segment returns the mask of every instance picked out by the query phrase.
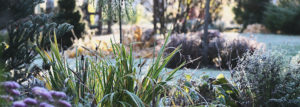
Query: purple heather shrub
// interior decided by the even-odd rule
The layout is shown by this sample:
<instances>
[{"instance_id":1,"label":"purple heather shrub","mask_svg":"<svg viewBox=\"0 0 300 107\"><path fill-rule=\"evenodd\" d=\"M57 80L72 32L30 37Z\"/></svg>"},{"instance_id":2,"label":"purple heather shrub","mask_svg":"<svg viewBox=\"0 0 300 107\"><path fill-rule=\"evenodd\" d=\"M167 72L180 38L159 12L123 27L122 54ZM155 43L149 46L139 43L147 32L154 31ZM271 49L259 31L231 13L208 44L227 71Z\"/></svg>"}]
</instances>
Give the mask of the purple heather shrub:
<instances>
[{"instance_id":1,"label":"purple heather shrub","mask_svg":"<svg viewBox=\"0 0 300 107\"><path fill-rule=\"evenodd\" d=\"M9 89L8 92L12 94L17 96L21 95L19 90L13 89Z\"/></svg>"},{"instance_id":2,"label":"purple heather shrub","mask_svg":"<svg viewBox=\"0 0 300 107\"><path fill-rule=\"evenodd\" d=\"M14 103L13 101L12 107L27 107L27 105L22 101L15 101Z\"/></svg>"},{"instance_id":3,"label":"purple heather shrub","mask_svg":"<svg viewBox=\"0 0 300 107\"><path fill-rule=\"evenodd\" d=\"M43 103L40 103L39 107L54 107L54 106L45 102L41 102Z\"/></svg>"},{"instance_id":4,"label":"purple heather shrub","mask_svg":"<svg viewBox=\"0 0 300 107\"><path fill-rule=\"evenodd\" d=\"M59 99L67 97L65 96L67 95L63 92L54 91L50 91L51 94L54 98Z\"/></svg>"},{"instance_id":5,"label":"purple heather shrub","mask_svg":"<svg viewBox=\"0 0 300 107\"><path fill-rule=\"evenodd\" d=\"M7 89L15 89L20 87L20 86L17 82L11 81L7 81L3 83L3 86Z\"/></svg>"},{"instance_id":6,"label":"purple heather shrub","mask_svg":"<svg viewBox=\"0 0 300 107\"><path fill-rule=\"evenodd\" d=\"M23 102L29 105L34 105L38 104L38 101L36 99L30 98L26 98L26 100L25 98Z\"/></svg>"},{"instance_id":7,"label":"purple heather shrub","mask_svg":"<svg viewBox=\"0 0 300 107\"><path fill-rule=\"evenodd\" d=\"M59 100L58 103L60 106L65 107L72 107L72 105L68 102L64 100Z\"/></svg>"}]
</instances>

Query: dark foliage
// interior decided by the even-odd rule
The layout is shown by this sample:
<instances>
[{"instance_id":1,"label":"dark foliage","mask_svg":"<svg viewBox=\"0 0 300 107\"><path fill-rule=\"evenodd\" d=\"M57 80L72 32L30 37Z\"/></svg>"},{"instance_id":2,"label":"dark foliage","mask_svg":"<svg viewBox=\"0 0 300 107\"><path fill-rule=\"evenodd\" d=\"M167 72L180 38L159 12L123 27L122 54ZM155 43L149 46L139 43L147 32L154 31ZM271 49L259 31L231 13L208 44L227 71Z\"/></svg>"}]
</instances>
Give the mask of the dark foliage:
<instances>
[{"instance_id":1,"label":"dark foliage","mask_svg":"<svg viewBox=\"0 0 300 107\"><path fill-rule=\"evenodd\" d=\"M265 16L263 21L265 26L273 32L277 32L276 31L284 29L283 26L285 26L285 23L286 25L288 20L291 20L292 17L285 17L288 16L294 16L295 14L295 12L294 11L287 8L284 8L273 5L269 5L267 8L267 11L265 11L264 16Z\"/></svg>"},{"instance_id":2,"label":"dark foliage","mask_svg":"<svg viewBox=\"0 0 300 107\"><path fill-rule=\"evenodd\" d=\"M68 24L63 24L59 25L50 22L51 16L43 14L39 15L34 15L34 7L38 4L44 2L41 0L13 0L5 1L1 0L0 3L3 4L7 4L0 7L1 21L1 29L4 28L8 30L7 39L1 43L1 52L0 60L1 66L5 74L2 78L6 78L10 80L14 80L18 82L21 82L26 80L34 74L33 70L34 71L39 71L37 67L32 67L30 66L37 54L34 49L34 47L39 47L45 49L49 48L50 41L54 32L60 37L66 32L70 31L73 27Z\"/></svg>"},{"instance_id":3,"label":"dark foliage","mask_svg":"<svg viewBox=\"0 0 300 107\"><path fill-rule=\"evenodd\" d=\"M276 33L280 31L280 33L289 34L300 34L300 22L298 21L300 17L300 1L298 0L287 0L289 1L284 0L280 0L278 5L275 5L271 4L267 6L267 10L264 13L264 17L263 22L265 26L273 32Z\"/></svg>"},{"instance_id":4,"label":"dark foliage","mask_svg":"<svg viewBox=\"0 0 300 107\"><path fill-rule=\"evenodd\" d=\"M83 31L84 33L85 25L84 23L80 23L81 17L80 12L78 11L73 11L75 10L76 2L75 0L59 0L58 3L59 11L56 16L55 15L54 21L59 24L66 23L68 23L74 26L73 30L74 30L75 35L70 31L65 34L61 39L58 39L58 42L62 44L63 48L64 48L68 47L72 45L72 39L75 39L74 36L78 37L76 38L81 38Z\"/></svg>"},{"instance_id":5,"label":"dark foliage","mask_svg":"<svg viewBox=\"0 0 300 107\"><path fill-rule=\"evenodd\" d=\"M235 15L235 19L239 24L243 24L243 28L245 28L247 25L257 23L261 23L263 18L263 13L266 9L266 7L270 2L270 0L236 0L237 4L237 6L233 8L233 11Z\"/></svg>"},{"instance_id":6,"label":"dark foliage","mask_svg":"<svg viewBox=\"0 0 300 107\"><path fill-rule=\"evenodd\" d=\"M300 34L300 20L299 22L300 16L300 7L296 12L296 13L293 17L292 15L290 20L287 20L286 24L283 25L283 30L282 28L283 33L290 34Z\"/></svg>"},{"instance_id":7,"label":"dark foliage","mask_svg":"<svg viewBox=\"0 0 300 107\"><path fill-rule=\"evenodd\" d=\"M40 0L1 0L0 3L1 4L3 4L0 7L0 29L2 29L6 27L9 23L13 22L26 17L29 15L33 14L34 10L34 7L38 4L44 1Z\"/></svg>"},{"instance_id":8,"label":"dark foliage","mask_svg":"<svg viewBox=\"0 0 300 107\"><path fill-rule=\"evenodd\" d=\"M30 16L29 20L25 21L20 21L22 22L11 24L13 25L8 26L8 35L9 39L7 42L7 48L3 50L2 54L0 58L1 63L5 64L5 69L6 67L7 71L11 70L15 70L14 75L9 75L14 78L12 79L15 80L21 78L26 78L26 72L23 72L22 69L29 70L29 67L32 62L37 54L33 48L37 46L46 49L49 47L50 43L50 39L54 37L51 36L54 32L61 37L64 33L70 31L72 28L72 26L68 24L64 24L58 25L55 23L50 23L49 20L49 15L38 15L36 16Z\"/></svg>"}]
</instances>

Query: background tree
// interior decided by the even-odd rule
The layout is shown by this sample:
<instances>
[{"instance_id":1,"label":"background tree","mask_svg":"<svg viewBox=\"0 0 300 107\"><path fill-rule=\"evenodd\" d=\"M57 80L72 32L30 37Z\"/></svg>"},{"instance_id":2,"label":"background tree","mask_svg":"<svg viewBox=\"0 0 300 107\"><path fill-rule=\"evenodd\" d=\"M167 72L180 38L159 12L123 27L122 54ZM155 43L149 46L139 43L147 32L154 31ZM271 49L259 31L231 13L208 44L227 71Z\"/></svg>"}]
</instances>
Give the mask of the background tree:
<instances>
[{"instance_id":1,"label":"background tree","mask_svg":"<svg viewBox=\"0 0 300 107\"><path fill-rule=\"evenodd\" d=\"M131 14L135 14L131 11L133 11L131 7L133 6L131 5L134 0L99 0L104 4L102 6L104 14L106 14L108 19L108 31L111 32L111 26L113 21L116 22L118 21L119 23L119 30L120 42L121 44L123 40L122 39L123 36L122 31L123 20L130 19L131 17L130 13Z\"/></svg>"},{"instance_id":2,"label":"background tree","mask_svg":"<svg viewBox=\"0 0 300 107\"><path fill-rule=\"evenodd\" d=\"M119 0L118 7L118 13L119 25L120 39L120 44L122 44L123 39L122 38L123 34L122 36L122 4L123 0Z\"/></svg>"},{"instance_id":3,"label":"background tree","mask_svg":"<svg viewBox=\"0 0 300 107\"><path fill-rule=\"evenodd\" d=\"M64 49L65 48L68 47L72 45L72 38L73 40L75 35L76 37L79 38L83 35L82 34L84 31L85 24L84 23L80 23L81 17L80 13L79 11L75 11L75 8L76 4L75 0L59 0L58 3L59 10L57 14L54 19L55 22L59 24L66 23L68 23L74 26L75 27L73 29L75 34L74 36L72 32L70 32L66 33L62 38L58 40L62 45Z\"/></svg>"},{"instance_id":4,"label":"background tree","mask_svg":"<svg viewBox=\"0 0 300 107\"><path fill-rule=\"evenodd\" d=\"M102 34L103 27L102 29L103 23L102 9L103 11L102 7L103 9L103 3L100 2L100 0L98 2L98 17L99 15L98 24L98 30L97 34L100 35Z\"/></svg>"},{"instance_id":5,"label":"background tree","mask_svg":"<svg viewBox=\"0 0 300 107\"><path fill-rule=\"evenodd\" d=\"M267 6L267 10L264 13L263 23L268 29L274 33L296 34L300 34L300 22L298 21L300 17L300 0L279 0L277 4L278 5L271 4Z\"/></svg>"},{"instance_id":6,"label":"background tree","mask_svg":"<svg viewBox=\"0 0 300 107\"><path fill-rule=\"evenodd\" d=\"M172 6L177 3L177 11L173 12L166 13L167 15L166 22L172 22L174 27L173 32L181 33L194 32L198 31L203 30L204 21L205 15L205 6L206 0L173 0L169 0L168 3L171 7ZM210 0L210 7L209 11L211 15L210 14L209 21L208 20L210 26L212 23L220 18L220 13L222 9L222 4L226 3L225 2L224 0ZM196 22L191 21L189 20L193 20L196 19ZM174 16L176 17L171 17ZM192 22L194 23L189 23Z\"/></svg>"},{"instance_id":7,"label":"background tree","mask_svg":"<svg viewBox=\"0 0 300 107\"><path fill-rule=\"evenodd\" d=\"M209 13L210 7L210 0L206 0L205 9L205 13L204 28L204 36L201 37L203 38L201 38L203 42L202 43L204 48L203 53L203 62L206 64L208 61L208 43L209 45L208 38L208 28L210 17L210 11Z\"/></svg>"},{"instance_id":8,"label":"background tree","mask_svg":"<svg viewBox=\"0 0 300 107\"><path fill-rule=\"evenodd\" d=\"M165 3L167 1L163 0L153 0L153 19L154 31L158 31L156 30L159 29L161 34L165 33L166 28L165 27L165 10L166 12ZM160 25L160 27L157 26L158 22Z\"/></svg>"},{"instance_id":9,"label":"background tree","mask_svg":"<svg viewBox=\"0 0 300 107\"><path fill-rule=\"evenodd\" d=\"M112 28L111 28L113 23L111 22L113 21L112 17L113 19L112 14L112 0L108 0L108 4L107 2L108 6L109 14L108 13L107 26L108 24L107 32L108 34L112 33Z\"/></svg>"},{"instance_id":10,"label":"background tree","mask_svg":"<svg viewBox=\"0 0 300 107\"><path fill-rule=\"evenodd\" d=\"M263 18L263 14L266 9L266 7L270 2L270 0L236 0L237 4L237 6L233 8L233 11L235 15L235 19L237 23L242 24L243 24L243 30L247 25L251 24L256 23L262 23Z\"/></svg>"},{"instance_id":11,"label":"background tree","mask_svg":"<svg viewBox=\"0 0 300 107\"><path fill-rule=\"evenodd\" d=\"M157 29L157 24L158 20L157 22L158 13L156 12L158 12L158 8L154 6L157 6L158 3L156 2L159 0L153 0L153 28L156 33Z\"/></svg>"}]
</instances>

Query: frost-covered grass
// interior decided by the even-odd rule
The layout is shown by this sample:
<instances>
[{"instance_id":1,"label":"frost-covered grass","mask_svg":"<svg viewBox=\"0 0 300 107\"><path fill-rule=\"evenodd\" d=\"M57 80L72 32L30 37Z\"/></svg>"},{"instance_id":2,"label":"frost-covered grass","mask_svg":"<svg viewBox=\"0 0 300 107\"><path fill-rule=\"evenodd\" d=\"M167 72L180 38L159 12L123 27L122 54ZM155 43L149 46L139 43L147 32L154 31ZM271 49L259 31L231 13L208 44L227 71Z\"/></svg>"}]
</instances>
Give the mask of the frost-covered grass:
<instances>
[{"instance_id":1,"label":"frost-covered grass","mask_svg":"<svg viewBox=\"0 0 300 107\"><path fill-rule=\"evenodd\" d=\"M268 34L241 34L248 37L252 35L254 39L258 41L259 42L265 43L266 47L266 49L273 49L278 50L278 49L287 51L287 54L285 55L291 56L295 56L300 50L300 35L286 35Z\"/></svg>"}]
</instances>

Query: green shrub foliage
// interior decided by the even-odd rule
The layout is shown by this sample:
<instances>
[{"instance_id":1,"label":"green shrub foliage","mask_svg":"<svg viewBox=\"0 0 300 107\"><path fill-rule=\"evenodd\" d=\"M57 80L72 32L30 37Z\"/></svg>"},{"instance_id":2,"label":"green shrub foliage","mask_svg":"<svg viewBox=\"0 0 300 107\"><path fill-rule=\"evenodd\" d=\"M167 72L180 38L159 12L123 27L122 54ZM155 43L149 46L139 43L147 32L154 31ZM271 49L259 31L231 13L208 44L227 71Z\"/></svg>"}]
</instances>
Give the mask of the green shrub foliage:
<instances>
[{"instance_id":1,"label":"green shrub foliage","mask_svg":"<svg viewBox=\"0 0 300 107\"><path fill-rule=\"evenodd\" d=\"M291 67L288 58L282 56L285 56L279 52L265 52L257 51L252 54L248 53L239 62L238 66L231 72L235 83L237 83L239 89L241 93L242 100L241 104L245 106L268 106L272 107L283 106L299 106L300 100L298 97L300 94L300 75L298 67Z\"/></svg>"},{"instance_id":2,"label":"green shrub foliage","mask_svg":"<svg viewBox=\"0 0 300 107\"><path fill-rule=\"evenodd\" d=\"M75 35L78 38L80 38L82 36L82 32L83 34L85 28L83 27L85 26L84 23L80 23L81 17L80 12L78 11L73 11L75 10L76 2L75 0L59 0L58 3L59 11L55 17L54 20L56 23L60 24L64 23L68 23L74 26L74 32L75 34L74 36L72 32L68 32L61 38L59 39L58 37L58 43L61 43L63 45L63 49L64 48L68 47L72 45L72 38L73 40Z\"/></svg>"}]
</instances>

